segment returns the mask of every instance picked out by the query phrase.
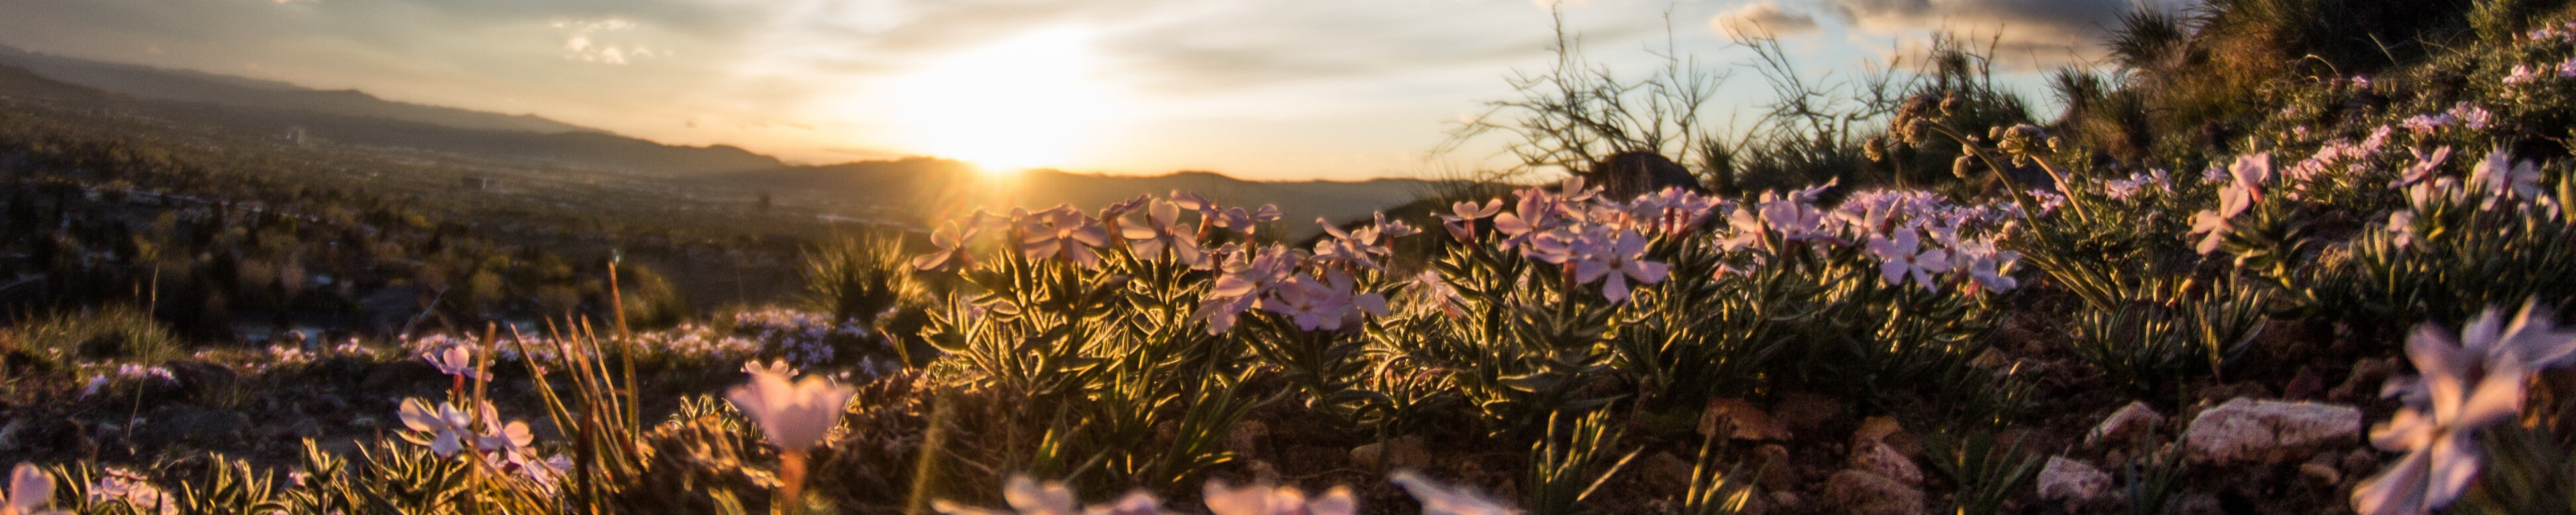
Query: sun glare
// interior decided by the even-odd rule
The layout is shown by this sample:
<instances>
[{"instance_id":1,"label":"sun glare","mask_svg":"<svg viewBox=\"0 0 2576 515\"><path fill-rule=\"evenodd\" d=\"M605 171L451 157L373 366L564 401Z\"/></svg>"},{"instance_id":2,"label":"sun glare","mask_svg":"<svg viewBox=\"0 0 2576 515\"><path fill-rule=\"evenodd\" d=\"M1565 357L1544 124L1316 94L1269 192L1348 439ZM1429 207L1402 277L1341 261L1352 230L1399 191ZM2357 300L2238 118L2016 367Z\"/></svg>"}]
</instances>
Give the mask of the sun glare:
<instances>
[{"instance_id":1,"label":"sun glare","mask_svg":"<svg viewBox=\"0 0 2576 515\"><path fill-rule=\"evenodd\" d=\"M950 56L899 80L892 89L896 137L916 152L971 162L988 174L1012 174L1031 167L1066 166L1082 157L1083 150L1097 142L1101 126L1112 112L1116 98L1114 89L1094 76L1096 60L1088 48L1088 37L1080 31L1062 30L1028 35Z\"/></svg>"}]
</instances>

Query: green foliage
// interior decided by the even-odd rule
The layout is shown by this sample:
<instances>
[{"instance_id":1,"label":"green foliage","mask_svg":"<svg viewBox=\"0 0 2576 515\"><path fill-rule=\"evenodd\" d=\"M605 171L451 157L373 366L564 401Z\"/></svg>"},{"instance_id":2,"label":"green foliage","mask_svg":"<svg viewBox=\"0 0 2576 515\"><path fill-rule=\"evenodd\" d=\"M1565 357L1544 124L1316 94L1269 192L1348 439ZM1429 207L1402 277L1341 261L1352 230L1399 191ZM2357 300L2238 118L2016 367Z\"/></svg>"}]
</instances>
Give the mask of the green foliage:
<instances>
[{"instance_id":1,"label":"green foliage","mask_svg":"<svg viewBox=\"0 0 2576 515\"><path fill-rule=\"evenodd\" d=\"M89 360L114 360L128 362L157 363L179 356L184 346L174 334L140 310L127 306L113 305L72 312L59 312L9 328L9 339L18 344L11 354L13 362L19 359L50 365L76 359Z\"/></svg>"},{"instance_id":2,"label":"green foliage","mask_svg":"<svg viewBox=\"0 0 2576 515\"><path fill-rule=\"evenodd\" d=\"M1998 447L1994 433L1972 430L1963 434L1951 433L1933 435L1924 441L1934 469L1950 480L1957 488L1957 514L2000 514L2005 502L2029 481L2042 463L2043 454L2023 450L2019 439Z\"/></svg>"},{"instance_id":3,"label":"green foliage","mask_svg":"<svg viewBox=\"0 0 2576 515\"><path fill-rule=\"evenodd\" d=\"M1562 418L1562 413L1550 416L1545 436L1531 450L1528 484L1523 506L1532 513L1544 515L1570 515L1581 512L1579 506L1638 455L1640 449L1617 454L1624 431L1612 426L1609 409L1570 419Z\"/></svg>"}]
</instances>

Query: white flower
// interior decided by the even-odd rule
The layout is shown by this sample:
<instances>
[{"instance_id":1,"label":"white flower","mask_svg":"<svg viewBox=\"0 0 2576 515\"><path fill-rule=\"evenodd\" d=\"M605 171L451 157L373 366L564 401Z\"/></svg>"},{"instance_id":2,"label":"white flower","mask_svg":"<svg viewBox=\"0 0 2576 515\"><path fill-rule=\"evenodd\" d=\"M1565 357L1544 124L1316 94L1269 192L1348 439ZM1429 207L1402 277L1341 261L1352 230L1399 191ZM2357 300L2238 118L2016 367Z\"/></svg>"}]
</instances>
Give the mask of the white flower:
<instances>
[{"instance_id":1,"label":"white flower","mask_svg":"<svg viewBox=\"0 0 2576 515\"><path fill-rule=\"evenodd\" d=\"M1616 236L1607 238L1586 238L1587 245L1577 253L1584 257L1576 265L1577 282L1587 284L1607 279L1603 286L1603 294L1615 304L1627 302L1630 296L1628 280L1644 284L1660 284L1669 274L1669 265L1662 263L1642 260L1647 241L1633 232L1617 231Z\"/></svg>"},{"instance_id":2,"label":"white flower","mask_svg":"<svg viewBox=\"0 0 2576 515\"><path fill-rule=\"evenodd\" d=\"M1868 242L1868 250L1881 261L1882 279L1890 285L1902 285L1909 276L1919 285L1937 291L1938 287L1931 276L1933 273L1947 271L1952 268L1948 254L1945 250L1924 248L1921 244L1918 230L1906 226L1895 231L1894 238L1874 237Z\"/></svg>"},{"instance_id":3,"label":"white flower","mask_svg":"<svg viewBox=\"0 0 2576 515\"><path fill-rule=\"evenodd\" d=\"M2487 197L2481 209L2493 209L2499 200L2507 198L2532 199L2539 198L2540 192L2538 185L2541 173L2531 162L2514 160L2509 148L2499 145L2474 167L2469 182L2474 185L2483 186Z\"/></svg>"},{"instance_id":4,"label":"white flower","mask_svg":"<svg viewBox=\"0 0 2576 515\"><path fill-rule=\"evenodd\" d=\"M432 451L442 457L451 455L464 448L464 438L475 435L470 429L475 418L448 403L433 404L421 399L413 398L404 400L399 409L399 419L412 431L428 434L426 442L407 434L406 439L430 446Z\"/></svg>"},{"instance_id":5,"label":"white flower","mask_svg":"<svg viewBox=\"0 0 2576 515\"><path fill-rule=\"evenodd\" d=\"M2390 421L2372 428L2372 443L2382 449L2407 451L2407 455L2383 472L2359 483L2352 494L2355 510L2366 515L2425 513L2447 505L2465 491L2478 474L2482 452L2475 446L2478 430L2510 420L2522 409L2530 375L2576 355L2576 332L2556 330L2547 310L2528 303L2511 323L2504 322L2498 310L2487 310L2460 331L2458 340L2433 325L2419 326L2407 343L2407 354L2422 376L2414 380L2392 380L2389 390L2407 403Z\"/></svg>"},{"instance_id":6,"label":"white flower","mask_svg":"<svg viewBox=\"0 0 2576 515\"><path fill-rule=\"evenodd\" d=\"M751 376L751 382L727 390L727 398L749 418L757 421L772 444L784 451L800 451L819 443L837 423L843 407L855 393L851 388L833 384L823 377L811 376L791 383L790 372L777 364L764 368L747 362L745 369Z\"/></svg>"},{"instance_id":7,"label":"white flower","mask_svg":"<svg viewBox=\"0 0 2576 515\"><path fill-rule=\"evenodd\" d=\"M2224 237L2232 228L2227 219L2215 210L2203 210L2195 214L2192 220L2193 226L2187 234L2198 234L2203 235L2194 246L2198 253L2206 255L2216 250Z\"/></svg>"},{"instance_id":8,"label":"white flower","mask_svg":"<svg viewBox=\"0 0 2576 515\"><path fill-rule=\"evenodd\" d=\"M998 511L960 505L943 499L933 501L934 510L944 514L959 515L1159 515L1169 513L1161 509L1157 498L1142 492L1131 493L1112 503L1083 509L1070 490L1059 482L1039 483L1025 476L1015 475L1007 481L1004 490L1005 501L1011 506L1012 511Z\"/></svg>"},{"instance_id":9,"label":"white flower","mask_svg":"<svg viewBox=\"0 0 2576 515\"><path fill-rule=\"evenodd\" d=\"M113 502L122 502L129 506L161 515L176 515L178 511L177 500L158 488L141 475L130 470L119 468L107 468L89 489L88 502L94 504Z\"/></svg>"},{"instance_id":10,"label":"white flower","mask_svg":"<svg viewBox=\"0 0 2576 515\"><path fill-rule=\"evenodd\" d=\"M1265 484L1248 485L1242 488L1229 488L1223 481L1211 480L1204 485L1204 497L1209 510L1214 515L1351 515L1357 512L1355 498L1348 487L1334 487L1319 498L1308 500L1299 489L1292 487L1275 487Z\"/></svg>"},{"instance_id":11,"label":"white flower","mask_svg":"<svg viewBox=\"0 0 2576 515\"><path fill-rule=\"evenodd\" d=\"M1180 206L1170 201L1155 200L1147 210L1147 223L1142 226L1121 226L1122 236L1132 241L1132 250L1140 258L1158 260L1168 258L1177 263L1196 265L1202 261L1202 251L1193 233L1178 224Z\"/></svg>"},{"instance_id":12,"label":"white flower","mask_svg":"<svg viewBox=\"0 0 2576 515\"><path fill-rule=\"evenodd\" d=\"M479 381L488 381L490 377L488 372L478 371L473 346L462 342L442 348L429 350L421 352L420 357L430 363L442 373L453 377L473 379Z\"/></svg>"},{"instance_id":13,"label":"white flower","mask_svg":"<svg viewBox=\"0 0 2576 515\"><path fill-rule=\"evenodd\" d=\"M51 499L54 482L52 477L31 464L22 462L13 467L6 497L0 497L0 515L68 515L69 512L40 510Z\"/></svg>"},{"instance_id":14,"label":"white flower","mask_svg":"<svg viewBox=\"0 0 2576 515\"><path fill-rule=\"evenodd\" d=\"M1463 489L1452 488L1439 484L1410 471L1399 471L1389 479L1406 489L1422 506L1424 515L1508 515L1518 513L1482 496Z\"/></svg>"}]
</instances>

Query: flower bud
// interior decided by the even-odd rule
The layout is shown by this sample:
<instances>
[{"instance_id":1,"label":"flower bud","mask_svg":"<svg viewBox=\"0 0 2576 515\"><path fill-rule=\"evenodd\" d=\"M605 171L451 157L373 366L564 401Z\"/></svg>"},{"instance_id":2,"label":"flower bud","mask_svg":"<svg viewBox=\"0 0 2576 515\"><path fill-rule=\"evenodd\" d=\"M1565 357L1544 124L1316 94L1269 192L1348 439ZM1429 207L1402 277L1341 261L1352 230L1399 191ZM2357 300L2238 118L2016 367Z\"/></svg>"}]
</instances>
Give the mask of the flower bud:
<instances>
[{"instance_id":1,"label":"flower bud","mask_svg":"<svg viewBox=\"0 0 2576 515\"><path fill-rule=\"evenodd\" d=\"M1941 113L1945 116L1956 116L1956 113L1964 107L1964 99L1957 91L1951 91L1942 100L1939 105Z\"/></svg>"},{"instance_id":2,"label":"flower bud","mask_svg":"<svg viewBox=\"0 0 2576 515\"><path fill-rule=\"evenodd\" d=\"M1967 155L1962 155L1954 160L1952 171L1954 175L1962 179L1969 179L1973 178L1974 170L1974 165L1972 157Z\"/></svg>"}]
</instances>

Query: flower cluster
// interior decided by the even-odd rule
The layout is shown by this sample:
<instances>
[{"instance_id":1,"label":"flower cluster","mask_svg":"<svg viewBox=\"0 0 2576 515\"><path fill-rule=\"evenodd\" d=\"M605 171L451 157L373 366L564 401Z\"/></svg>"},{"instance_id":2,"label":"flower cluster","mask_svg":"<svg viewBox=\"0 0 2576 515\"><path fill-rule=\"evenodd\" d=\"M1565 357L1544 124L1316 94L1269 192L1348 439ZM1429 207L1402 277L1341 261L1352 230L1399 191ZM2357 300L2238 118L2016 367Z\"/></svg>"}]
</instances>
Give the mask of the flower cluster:
<instances>
[{"instance_id":1,"label":"flower cluster","mask_svg":"<svg viewBox=\"0 0 2576 515\"><path fill-rule=\"evenodd\" d=\"M108 466L89 488L86 500L89 504L121 503L145 513L157 513L161 515L176 515L179 511L176 498L168 494L142 475L129 469Z\"/></svg>"},{"instance_id":2,"label":"flower cluster","mask_svg":"<svg viewBox=\"0 0 2576 515\"><path fill-rule=\"evenodd\" d=\"M530 479L542 484L551 484L571 464L565 457L540 458L534 446L534 438L525 422L515 420L504 423L489 402L475 402L473 407L460 409L456 403L434 403L413 397L404 401L399 408L398 417L410 431L401 436L408 441L427 446L434 453L444 458L469 449L495 469Z\"/></svg>"},{"instance_id":3,"label":"flower cluster","mask_svg":"<svg viewBox=\"0 0 2576 515\"><path fill-rule=\"evenodd\" d=\"M1024 475L1015 475L1004 484L1004 497L1012 511L991 510L961 505L945 500L934 501L934 510L951 515L1071 515L1079 514L1150 515L1174 513L1163 508L1160 498L1145 492L1131 492L1110 503L1083 507L1068 487L1058 482L1040 483ZM1217 479L1205 483L1203 496L1208 512L1217 515L1351 515L1359 512L1357 500L1350 488L1337 486L1311 499L1299 488L1258 483L1237 488ZM1516 512L1469 490L1449 487L1408 471L1396 473L1391 480L1404 488L1422 504L1424 515L1506 515Z\"/></svg>"},{"instance_id":4,"label":"flower cluster","mask_svg":"<svg viewBox=\"0 0 2576 515\"><path fill-rule=\"evenodd\" d=\"M2383 449L2406 452L2405 456L2379 474L2359 482L2352 495L2355 510L2365 515L2426 513L2458 498L2476 477L2482 460L2476 437L2481 429L2511 420L2523 407L2526 387L2538 371L2564 364L2576 355L2576 332L2555 328L2551 310L2529 303L2507 323L2498 310L2489 309L2463 328L2456 339L2433 325L2419 326L2407 342L2406 351L2421 377L2393 379L2385 391L2406 404L2390 421L2372 427L2372 443Z\"/></svg>"},{"instance_id":5,"label":"flower cluster","mask_svg":"<svg viewBox=\"0 0 2576 515\"><path fill-rule=\"evenodd\" d=\"M1851 194L1843 203L1829 210L1814 205L1822 186L1784 195L1764 194L1755 205L1728 213L1728 233L1717 241L1729 251L1757 246L1798 244L1813 248L1860 246L1868 256L1878 261L1882 280L1889 285L1914 284L1934 291L1952 280L1971 284L1970 291L2004 292L2016 288L2019 282L2010 275L2019 259L2018 253L2000 249L1995 242L2022 213L2011 205L1956 205L1925 191L1868 191Z\"/></svg>"},{"instance_id":6,"label":"flower cluster","mask_svg":"<svg viewBox=\"0 0 2576 515\"><path fill-rule=\"evenodd\" d=\"M764 342L766 347L778 350L790 362L800 366L814 366L831 362L836 358L836 341L858 341L885 344L870 327L851 321L839 320L829 314L774 308L738 312L734 319L737 334L746 335L757 342Z\"/></svg>"}]
</instances>

